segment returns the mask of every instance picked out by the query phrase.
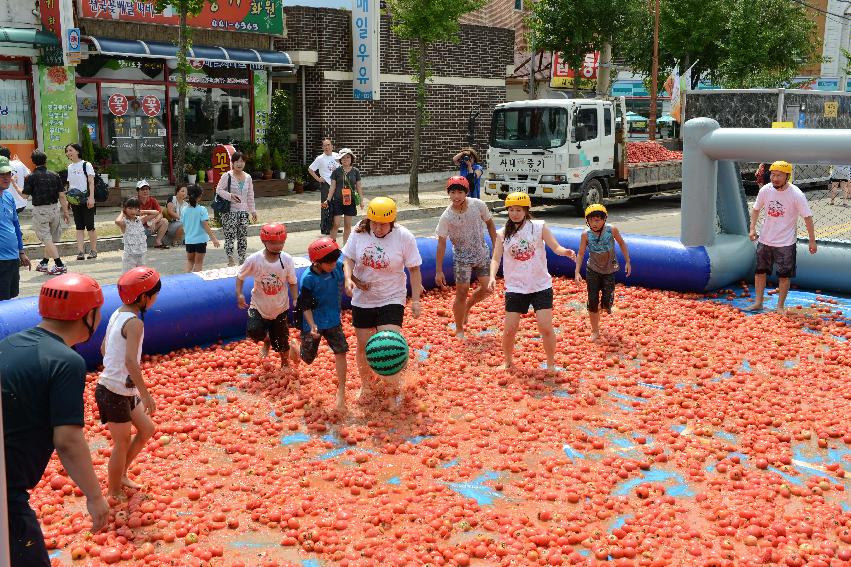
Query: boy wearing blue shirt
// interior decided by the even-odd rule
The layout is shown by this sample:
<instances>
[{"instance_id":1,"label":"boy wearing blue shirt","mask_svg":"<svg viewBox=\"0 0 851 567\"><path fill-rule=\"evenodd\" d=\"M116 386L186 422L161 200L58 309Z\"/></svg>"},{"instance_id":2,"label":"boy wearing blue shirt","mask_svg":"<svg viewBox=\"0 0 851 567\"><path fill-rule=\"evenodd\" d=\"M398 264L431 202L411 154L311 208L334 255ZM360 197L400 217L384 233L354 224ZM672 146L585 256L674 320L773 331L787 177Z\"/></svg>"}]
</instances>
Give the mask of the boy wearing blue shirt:
<instances>
[{"instance_id":1,"label":"boy wearing blue shirt","mask_svg":"<svg viewBox=\"0 0 851 567\"><path fill-rule=\"evenodd\" d=\"M348 346L341 322L341 301L344 279L341 252L336 242L327 236L312 242L308 249L308 254L312 263L309 269L304 271L299 282L299 294L297 306L303 313L300 356L306 364L311 364L317 356L320 342L323 337L335 355L335 361L338 384L336 402L337 410L342 413L346 411L345 396L345 385L347 369L346 355Z\"/></svg>"}]
</instances>

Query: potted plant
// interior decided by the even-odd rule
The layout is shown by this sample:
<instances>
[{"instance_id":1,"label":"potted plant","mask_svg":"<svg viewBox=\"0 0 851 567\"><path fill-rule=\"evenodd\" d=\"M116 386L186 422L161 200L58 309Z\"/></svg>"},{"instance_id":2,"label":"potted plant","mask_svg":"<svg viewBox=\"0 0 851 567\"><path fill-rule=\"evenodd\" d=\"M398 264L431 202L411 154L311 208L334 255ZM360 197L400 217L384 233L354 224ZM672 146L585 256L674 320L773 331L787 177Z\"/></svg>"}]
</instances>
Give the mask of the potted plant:
<instances>
[{"instance_id":1,"label":"potted plant","mask_svg":"<svg viewBox=\"0 0 851 567\"><path fill-rule=\"evenodd\" d=\"M271 163L270 151L266 148L261 150L259 161L260 163L260 168L263 173L263 179L268 180L272 179L273 173Z\"/></svg>"},{"instance_id":2,"label":"potted plant","mask_svg":"<svg viewBox=\"0 0 851 567\"><path fill-rule=\"evenodd\" d=\"M196 184L197 173L195 167L191 163L187 163L184 168L187 176L187 180L189 184Z\"/></svg>"},{"instance_id":3,"label":"potted plant","mask_svg":"<svg viewBox=\"0 0 851 567\"><path fill-rule=\"evenodd\" d=\"M109 185L111 158L111 149L98 145L94 145L93 150L94 160L97 165L97 169L103 181Z\"/></svg>"},{"instance_id":4,"label":"potted plant","mask_svg":"<svg viewBox=\"0 0 851 567\"><path fill-rule=\"evenodd\" d=\"M271 157L272 161L273 176L277 176L278 178L282 180L286 178L286 173L284 167L284 160L282 155L280 151L276 148L272 153Z\"/></svg>"},{"instance_id":5,"label":"potted plant","mask_svg":"<svg viewBox=\"0 0 851 567\"><path fill-rule=\"evenodd\" d=\"M108 172L108 179L109 177L108 187L113 188L119 186L119 177L117 167L114 165L110 165L107 170Z\"/></svg>"},{"instance_id":6,"label":"potted plant","mask_svg":"<svg viewBox=\"0 0 851 567\"><path fill-rule=\"evenodd\" d=\"M296 194L302 194L304 190L304 174L301 167L297 165L293 165L290 174L293 180L293 189Z\"/></svg>"}]
</instances>

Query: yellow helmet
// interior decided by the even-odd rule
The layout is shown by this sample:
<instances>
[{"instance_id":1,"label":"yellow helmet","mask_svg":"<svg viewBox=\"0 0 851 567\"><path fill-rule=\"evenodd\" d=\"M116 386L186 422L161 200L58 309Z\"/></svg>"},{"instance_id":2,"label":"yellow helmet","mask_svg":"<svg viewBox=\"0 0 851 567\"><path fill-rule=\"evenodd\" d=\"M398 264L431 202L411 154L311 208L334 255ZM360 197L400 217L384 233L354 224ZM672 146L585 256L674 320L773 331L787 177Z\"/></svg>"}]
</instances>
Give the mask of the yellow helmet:
<instances>
[{"instance_id":1,"label":"yellow helmet","mask_svg":"<svg viewBox=\"0 0 851 567\"><path fill-rule=\"evenodd\" d=\"M607 216L607 210L605 206L601 204L592 204L586 208L584 214L585 218L586 218L593 213L598 212L603 213L603 215Z\"/></svg>"},{"instance_id":2,"label":"yellow helmet","mask_svg":"<svg viewBox=\"0 0 851 567\"><path fill-rule=\"evenodd\" d=\"M505 200L505 207L517 206L526 207L531 207L531 200L527 193L519 192L514 192L509 194L508 194Z\"/></svg>"},{"instance_id":3,"label":"yellow helmet","mask_svg":"<svg viewBox=\"0 0 851 567\"><path fill-rule=\"evenodd\" d=\"M789 163L785 161L776 161L770 166L769 171L777 171L785 173L790 176L792 175L793 171L793 166Z\"/></svg>"},{"instance_id":4,"label":"yellow helmet","mask_svg":"<svg viewBox=\"0 0 851 567\"><path fill-rule=\"evenodd\" d=\"M397 210L396 203L390 197L376 197L369 201L367 208L367 217L370 221L379 222L391 222L395 221L397 214Z\"/></svg>"}]
</instances>

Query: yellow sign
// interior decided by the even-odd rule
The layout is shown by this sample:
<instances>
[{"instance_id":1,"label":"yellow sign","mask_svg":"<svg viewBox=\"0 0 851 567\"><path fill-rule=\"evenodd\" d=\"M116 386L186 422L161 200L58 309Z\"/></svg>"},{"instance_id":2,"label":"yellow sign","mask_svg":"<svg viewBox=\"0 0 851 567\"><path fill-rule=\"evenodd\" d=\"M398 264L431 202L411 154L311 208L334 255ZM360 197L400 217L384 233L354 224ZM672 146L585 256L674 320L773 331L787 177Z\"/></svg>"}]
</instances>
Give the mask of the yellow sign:
<instances>
[{"instance_id":1,"label":"yellow sign","mask_svg":"<svg viewBox=\"0 0 851 567\"><path fill-rule=\"evenodd\" d=\"M550 88L558 88L573 89L574 85L574 77L551 77ZM596 83L595 81L582 78L579 82L579 88L583 90L590 90L596 88Z\"/></svg>"},{"instance_id":2,"label":"yellow sign","mask_svg":"<svg viewBox=\"0 0 851 567\"><path fill-rule=\"evenodd\" d=\"M824 102L824 117L829 118L838 118L838 102Z\"/></svg>"},{"instance_id":3,"label":"yellow sign","mask_svg":"<svg viewBox=\"0 0 851 567\"><path fill-rule=\"evenodd\" d=\"M794 128L794 123L792 122L772 122L772 128Z\"/></svg>"}]
</instances>

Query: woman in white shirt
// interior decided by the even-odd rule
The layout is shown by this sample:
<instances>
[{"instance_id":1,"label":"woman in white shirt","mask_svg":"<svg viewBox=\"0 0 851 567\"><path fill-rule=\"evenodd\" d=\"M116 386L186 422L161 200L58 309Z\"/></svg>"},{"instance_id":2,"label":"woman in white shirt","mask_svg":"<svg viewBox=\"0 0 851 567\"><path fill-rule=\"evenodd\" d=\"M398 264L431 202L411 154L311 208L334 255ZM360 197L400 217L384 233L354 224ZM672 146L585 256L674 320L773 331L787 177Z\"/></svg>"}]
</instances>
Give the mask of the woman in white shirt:
<instances>
[{"instance_id":1,"label":"woman in white shirt","mask_svg":"<svg viewBox=\"0 0 851 567\"><path fill-rule=\"evenodd\" d=\"M490 274L496 274L502 260L505 289L505 305L506 311L502 344L505 370L513 369L513 350L521 316L527 313L530 306L534 309L539 330L547 359L547 371L552 374L555 370L555 358L556 340L552 320L553 296L552 279L548 271L545 244L558 255L576 259L575 252L560 245L544 221L534 220L530 213L531 199L526 193L510 193L505 200L509 218L505 227L497 232L490 268ZM494 292L496 279L492 278L487 286Z\"/></svg>"},{"instance_id":2,"label":"woman in white shirt","mask_svg":"<svg viewBox=\"0 0 851 567\"><path fill-rule=\"evenodd\" d=\"M84 245L85 241L85 232L88 231L90 249L88 259L97 258L97 238L95 224L96 205L94 195L94 169L92 165L82 159L82 148L80 144L72 143L65 146L65 153L70 162L67 171L68 189L67 194L75 223L78 254L76 260L86 260ZM68 193L73 189L77 189L85 195L80 199L78 204L70 203L71 199Z\"/></svg>"},{"instance_id":3,"label":"woman in white shirt","mask_svg":"<svg viewBox=\"0 0 851 567\"><path fill-rule=\"evenodd\" d=\"M405 270L409 272L412 292L412 313L416 319L421 314L420 298L423 288L420 267L422 261L414 236L405 228L395 223L397 208L393 200L386 197L378 197L371 200L367 208L367 218L361 220L343 248L346 293L352 297L352 322L357 338L357 349L356 358L362 383L362 397L370 391L374 379L366 359L366 342L377 332L383 330L401 331L407 297L407 291Z\"/></svg>"}]
</instances>

